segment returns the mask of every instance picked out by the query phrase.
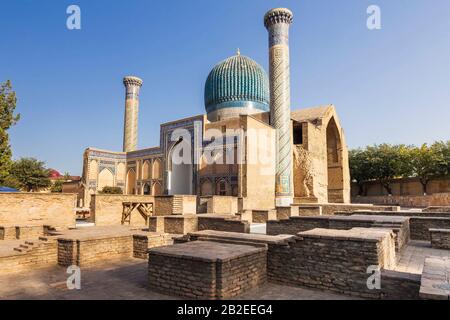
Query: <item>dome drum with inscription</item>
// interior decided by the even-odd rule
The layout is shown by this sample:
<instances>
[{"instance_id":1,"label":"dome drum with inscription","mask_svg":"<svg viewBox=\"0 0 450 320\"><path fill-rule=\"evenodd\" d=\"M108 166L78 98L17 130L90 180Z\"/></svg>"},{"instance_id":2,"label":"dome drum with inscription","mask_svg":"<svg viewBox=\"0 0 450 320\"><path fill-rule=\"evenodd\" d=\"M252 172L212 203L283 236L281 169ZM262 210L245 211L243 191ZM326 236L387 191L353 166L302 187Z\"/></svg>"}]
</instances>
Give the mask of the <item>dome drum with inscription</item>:
<instances>
[{"instance_id":1,"label":"dome drum with inscription","mask_svg":"<svg viewBox=\"0 0 450 320\"><path fill-rule=\"evenodd\" d=\"M245 56L240 55L239 50L237 54L219 63L213 68L208 77L205 86L205 107L207 112L208 120L213 121L221 120L238 116L241 114L250 114L269 111L269 82L267 74L261 66L253 60Z\"/></svg>"}]
</instances>

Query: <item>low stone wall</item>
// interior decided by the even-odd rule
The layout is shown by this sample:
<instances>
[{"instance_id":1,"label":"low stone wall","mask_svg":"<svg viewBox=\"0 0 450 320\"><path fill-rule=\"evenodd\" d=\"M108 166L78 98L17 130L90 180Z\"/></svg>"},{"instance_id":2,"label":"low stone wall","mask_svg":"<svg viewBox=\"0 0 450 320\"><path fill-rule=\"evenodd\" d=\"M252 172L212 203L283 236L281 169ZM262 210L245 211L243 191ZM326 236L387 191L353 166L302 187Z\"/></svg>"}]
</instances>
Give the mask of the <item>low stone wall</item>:
<instances>
[{"instance_id":1,"label":"low stone wall","mask_svg":"<svg viewBox=\"0 0 450 320\"><path fill-rule=\"evenodd\" d=\"M198 215L176 215L172 216L165 216L149 217L149 232L157 232L175 234L185 234L189 232L193 232L198 230Z\"/></svg>"},{"instance_id":2,"label":"low stone wall","mask_svg":"<svg viewBox=\"0 0 450 320\"><path fill-rule=\"evenodd\" d=\"M316 234L318 240L310 243L310 255L295 242L305 241L302 235L296 236L280 235L276 236L256 234L247 234L231 232L205 231L190 233L184 241L203 241L251 245L268 245L269 276L271 280L279 276L281 280L277 282L293 285L308 286L321 289L334 285L343 287L334 289L338 292L342 292L349 295L361 296L378 299L403 300L418 300L421 276L415 274L403 273L385 269L381 269L381 289L372 290L368 293L365 285L368 278L371 274L367 273L365 257L370 253L377 258L381 266L392 267L395 262L395 253L392 247L392 233L388 236L389 231L372 229L368 232L364 229L356 228L349 232L347 231L325 230L318 234L318 230L311 231ZM378 236L382 239L385 235L389 238L385 242L381 240L377 246L373 245L371 250L364 252L365 242L371 241ZM324 259L329 269L316 268L314 262L318 259ZM272 271L287 272L287 267L292 269L288 279L278 273L271 274ZM341 241L352 241L350 248L355 247L351 253L346 250L346 243ZM335 252L334 245L347 254L346 258L340 257L340 252ZM301 283L291 283L290 278L298 279ZM354 276L359 280L359 286L356 285ZM301 252L302 256L296 258L297 252ZM354 270L360 270L359 274L354 274ZM353 283L345 288L346 282ZM333 236L340 237L335 242ZM335 261L340 258L346 261ZM327 283L323 286L320 281ZM331 240L326 242L322 239Z\"/></svg>"},{"instance_id":3,"label":"low stone wall","mask_svg":"<svg viewBox=\"0 0 450 320\"><path fill-rule=\"evenodd\" d=\"M268 275L269 281L290 285L311 287L343 294L368 298L381 298L381 293L367 288L367 281L369 276L368 271L369 266L377 266L381 268L395 266L395 246L393 233L387 230L366 229L362 231L356 230L334 230L316 229L310 231L299 233L296 241L284 246L277 245L269 246L268 257Z\"/></svg>"},{"instance_id":4,"label":"low stone wall","mask_svg":"<svg viewBox=\"0 0 450 320\"><path fill-rule=\"evenodd\" d=\"M252 223L265 223L269 220L276 220L277 218L277 211L275 210L251 210L252 214Z\"/></svg>"},{"instance_id":5,"label":"low stone wall","mask_svg":"<svg viewBox=\"0 0 450 320\"><path fill-rule=\"evenodd\" d=\"M450 214L450 206L431 206L422 210L423 212L440 213L446 213Z\"/></svg>"},{"instance_id":6,"label":"low stone wall","mask_svg":"<svg viewBox=\"0 0 450 320\"><path fill-rule=\"evenodd\" d=\"M11 250L11 253L0 256L0 274L6 274L11 273L24 272L53 265L55 265L57 260L57 240L51 237L42 237L41 240L33 240L30 244L31 248L22 252L19 252Z\"/></svg>"},{"instance_id":7,"label":"low stone wall","mask_svg":"<svg viewBox=\"0 0 450 320\"><path fill-rule=\"evenodd\" d=\"M198 213L217 214L236 214L238 211L238 198L230 196L200 196L198 204Z\"/></svg>"},{"instance_id":8,"label":"low stone wall","mask_svg":"<svg viewBox=\"0 0 450 320\"><path fill-rule=\"evenodd\" d=\"M155 234L151 235L147 234L134 234L133 237L133 257L141 259L148 259L148 249L161 246L172 245L174 242L172 237L168 235L160 234Z\"/></svg>"},{"instance_id":9,"label":"low stone wall","mask_svg":"<svg viewBox=\"0 0 450 320\"><path fill-rule=\"evenodd\" d=\"M267 275L267 248L263 246L258 247L243 245L219 243L204 241L195 241L162 248L154 248L149 250L149 267L148 271L149 279L149 287L153 290L166 294L184 297L192 299L228 299L239 295L265 282Z\"/></svg>"},{"instance_id":10,"label":"low stone wall","mask_svg":"<svg viewBox=\"0 0 450 320\"><path fill-rule=\"evenodd\" d=\"M387 211L399 211L401 207L395 206L378 206L371 204L364 203L362 204L354 203L350 204L334 203L329 203L325 204L298 204L295 206L299 206L300 214L301 216L303 211L304 215L311 215L314 211L318 211L320 215L333 215L337 212L353 212L357 210L364 210Z\"/></svg>"},{"instance_id":11,"label":"low stone wall","mask_svg":"<svg viewBox=\"0 0 450 320\"><path fill-rule=\"evenodd\" d=\"M322 208L321 206L311 205L304 205L298 206L300 205L294 205L297 207L299 214L297 215L302 216L317 216L322 215Z\"/></svg>"},{"instance_id":12,"label":"low stone wall","mask_svg":"<svg viewBox=\"0 0 450 320\"><path fill-rule=\"evenodd\" d=\"M109 195L97 194L91 196L91 215L97 227L98 226L121 225L123 209L123 202L133 202L137 201L150 202L154 202L155 200L153 196L141 195ZM135 211L131 216L130 225L135 226L145 226L145 221L139 212Z\"/></svg>"},{"instance_id":13,"label":"low stone wall","mask_svg":"<svg viewBox=\"0 0 450 320\"><path fill-rule=\"evenodd\" d=\"M431 241L432 247L437 249L441 249L450 250L450 229L430 229Z\"/></svg>"},{"instance_id":14,"label":"low stone wall","mask_svg":"<svg viewBox=\"0 0 450 320\"><path fill-rule=\"evenodd\" d=\"M418 300L420 299L419 295L421 283L421 275L417 274L406 273L389 270L381 270L381 287L380 291L381 295L380 299L391 300Z\"/></svg>"},{"instance_id":15,"label":"low stone wall","mask_svg":"<svg viewBox=\"0 0 450 320\"><path fill-rule=\"evenodd\" d=\"M290 217L299 216L299 207L294 205L292 205L288 207L276 207L276 220L289 219Z\"/></svg>"},{"instance_id":16,"label":"low stone wall","mask_svg":"<svg viewBox=\"0 0 450 320\"><path fill-rule=\"evenodd\" d=\"M412 217L410 220L410 236L412 240L431 241L430 229L450 229L450 218L432 217Z\"/></svg>"},{"instance_id":17,"label":"low stone wall","mask_svg":"<svg viewBox=\"0 0 450 320\"><path fill-rule=\"evenodd\" d=\"M210 217L205 217L201 215L198 215L198 231L206 230L227 231L231 232L250 233L250 223L246 221L242 221L238 219L235 219L223 217L216 217L208 216Z\"/></svg>"},{"instance_id":18,"label":"low stone wall","mask_svg":"<svg viewBox=\"0 0 450 320\"><path fill-rule=\"evenodd\" d=\"M300 232L305 231L311 230L317 228L328 228L329 224L328 217L316 216L314 217L293 217L289 219L285 220L276 220L268 221L266 227L266 233L269 235L273 235L286 234L295 235Z\"/></svg>"},{"instance_id":19,"label":"low stone wall","mask_svg":"<svg viewBox=\"0 0 450 320\"><path fill-rule=\"evenodd\" d=\"M242 232L246 233L250 232L250 224L246 221L242 221L236 216L225 215L221 216L213 214L201 214L197 215L167 216L150 217L149 222L149 232L157 232L173 234L185 234L200 230L212 230L236 232Z\"/></svg>"},{"instance_id":20,"label":"low stone wall","mask_svg":"<svg viewBox=\"0 0 450 320\"><path fill-rule=\"evenodd\" d=\"M16 228L15 226L0 226L0 240L12 240L17 239Z\"/></svg>"},{"instance_id":21,"label":"low stone wall","mask_svg":"<svg viewBox=\"0 0 450 320\"><path fill-rule=\"evenodd\" d=\"M392 230L395 234L397 252L401 250L409 242L410 236L410 231L409 218L405 217L374 216L358 215L353 215L351 216L329 216L293 217L287 220L270 221L267 223L266 232L269 235L286 234L290 234L294 235L300 232L311 230L317 228L341 230L349 230L355 228L380 228Z\"/></svg>"},{"instance_id":22,"label":"low stone wall","mask_svg":"<svg viewBox=\"0 0 450 320\"><path fill-rule=\"evenodd\" d=\"M46 193L0 193L0 225L6 226L11 225L15 226L22 225L49 225L60 228L66 228L75 226L76 220L76 215L74 209L76 206L76 194Z\"/></svg>"},{"instance_id":23,"label":"low stone wall","mask_svg":"<svg viewBox=\"0 0 450 320\"><path fill-rule=\"evenodd\" d=\"M120 225L122 220L123 204L125 202L153 202L154 206L153 216L177 215L190 214L196 214L196 196L182 195L178 196L160 196L138 195L108 195L98 194L91 196L91 215L97 226ZM130 225L135 226L145 226L145 221L139 212L135 210L131 215Z\"/></svg>"},{"instance_id":24,"label":"low stone wall","mask_svg":"<svg viewBox=\"0 0 450 320\"><path fill-rule=\"evenodd\" d=\"M449 217L450 219L450 213L448 213L442 212L444 213L436 212L430 212L408 211L389 212L383 211L374 211L358 210L360 211L348 212L336 212L335 215L338 216L347 216L355 214L361 215L386 216L392 216L397 217L395 216L412 217Z\"/></svg>"},{"instance_id":25,"label":"low stone wall","mask_svg":"<svg viewBox=\"0 0 450 320\"><path fill-rule=\"evenodd\" d=\"M36 239L40 237L45 235L45 226L39 225L35 226L17 226L15 227L16 231L16 239L31 239L35 238Z\"/></svg>"},{"instance_id":26,"label":"low stone wall","mask_svg":"<svg viewBox=\"0 0 450 320\"><path fill-rule=\"evenodd\" d=\"M432 206L449 206L450 202L450 193L436 193L434 194L418 196L378 196L356 197L352 199L352 202L357 203L369 203L381 205L395 205L404 207L417 208L424 208Z\"/></svg>"},{"instance_id":27,"label":"low stone wall","mask_svg":"<svg viewBox=\"0 0 450 320\"><path fill-rule=\"evenodd\" d=\"M106 260L122 258L128 257L132 257L133 249L133 240L131 235L122 235L117 237L111 236L86 238L82 239L58 238L58 264L62 266L78 265L79 266L87 266Z\"/></svg>"}]
</instances>

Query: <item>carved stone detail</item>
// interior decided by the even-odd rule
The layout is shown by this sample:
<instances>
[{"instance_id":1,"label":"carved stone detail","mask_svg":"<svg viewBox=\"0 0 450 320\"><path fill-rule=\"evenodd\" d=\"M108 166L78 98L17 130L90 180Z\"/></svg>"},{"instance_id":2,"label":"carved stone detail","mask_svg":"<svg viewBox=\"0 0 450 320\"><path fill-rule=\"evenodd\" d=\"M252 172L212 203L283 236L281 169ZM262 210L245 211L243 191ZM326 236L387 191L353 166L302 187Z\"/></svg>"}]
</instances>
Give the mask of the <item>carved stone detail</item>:
<instances>
[{"instance_id":1,"label":"carved stone detail","mask_svg":"<svg viewBox=\"0 0 450 320\"><path fill-rule=\"evenodd\" d=\"M309 152L300 145L296 145L293 150L294 166L295 193L295 197L304 197L306 198L315 197L314 193L313 182L313 168L311 156Z\"/></svg>"}]
</instances>

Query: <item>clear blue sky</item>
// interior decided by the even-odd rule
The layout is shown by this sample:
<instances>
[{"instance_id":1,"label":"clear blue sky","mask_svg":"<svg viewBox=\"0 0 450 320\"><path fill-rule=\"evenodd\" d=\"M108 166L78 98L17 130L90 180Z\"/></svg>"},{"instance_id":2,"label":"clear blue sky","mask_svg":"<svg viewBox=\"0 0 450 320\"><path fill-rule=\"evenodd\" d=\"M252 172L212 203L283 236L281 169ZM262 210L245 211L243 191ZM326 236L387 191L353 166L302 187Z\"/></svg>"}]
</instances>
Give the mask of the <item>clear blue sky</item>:
<instances>
[{"instance_id":1,"label":"clear blue sky","mask_svg":"<svg viewBox=\"0 0 450 320\"><path fill-rule=\"evenodd\" d=\"M82 151L89 146L121 151L124 104L123 75L133 74L143 78L139 124L139 147L157 146L159 139L159 123L203 113L203 85L210 70L217 62L234 54L237 47L268 69L267 34L262 22L263 15L269 8L283 6L292 9L296 18L291 30L292 109L331 103L335 104L346 131L347 143L351 148L382 142L416 144L450 138L450 1L446 0L223 0L71 0L1 0L0 19L0 81L11 79L19 98L17 110L23 118L10 132L14 158L33 156L45 161L47 165L61 171L80 175L82 168ZM82 12L82 31L69 31L66 27L66 7L71 4L80 5ZM366 26L366 9L371 4L380 5L382 13L382 31L369 31Z\"/></svg>"}]
</instances>

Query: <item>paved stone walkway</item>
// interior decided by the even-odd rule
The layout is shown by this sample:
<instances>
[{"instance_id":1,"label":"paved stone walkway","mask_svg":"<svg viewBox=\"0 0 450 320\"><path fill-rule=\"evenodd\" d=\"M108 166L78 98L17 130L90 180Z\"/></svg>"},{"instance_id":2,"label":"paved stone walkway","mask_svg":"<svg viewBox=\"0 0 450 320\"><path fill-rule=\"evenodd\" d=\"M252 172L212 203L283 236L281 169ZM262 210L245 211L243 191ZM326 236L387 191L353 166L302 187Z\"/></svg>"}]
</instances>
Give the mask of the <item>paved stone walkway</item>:
<instances>
[{"instance_id":1,"label":"paved stone walkway","mask_svg":"<svg viewBox=\"0 0 450 320\"><path fill-rule=\"evenodd\" d=\"M411 240L401 254L399 261L395 269L397 271L410 273L417 274L422 274L424 264L426 257L430 256L445 257L450 257L450 251L448 250L435 249L431 247L431 243L428 241L421 241Z\"/></svg>"},{"instance_id":2,"label":"paved stone walkway","mask_svg":"<svg viewBox=\"0 0 450 320\"><path fill-rule=\"evenodd\" d=\"M35 270L27 273L0 275L0 299L46 299L79 300L99 299L106 300L141 300L176 299L176 298L159 294L148 289L146 285L147 273L147 262L137 259L129 259L125 261L116 261L88 268L82 270L81 290L68 290L66 284L67 276L65 267L53 267ZM260 288L255 289L244 294L239 299L261 300L270 299L297 300L326 300L349 299L352 298L319 291L273 284L269 283Z\"/></svg>"}]
</instances>

